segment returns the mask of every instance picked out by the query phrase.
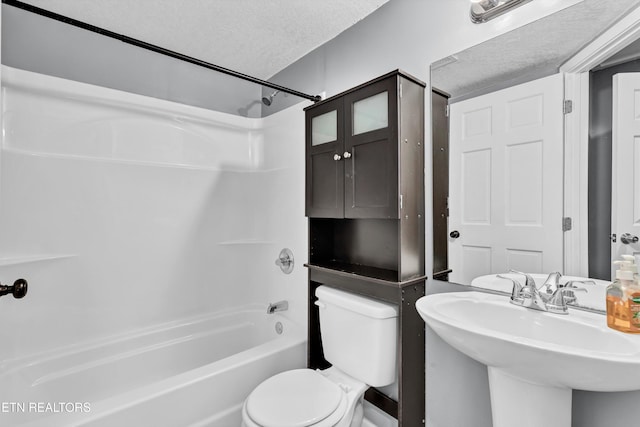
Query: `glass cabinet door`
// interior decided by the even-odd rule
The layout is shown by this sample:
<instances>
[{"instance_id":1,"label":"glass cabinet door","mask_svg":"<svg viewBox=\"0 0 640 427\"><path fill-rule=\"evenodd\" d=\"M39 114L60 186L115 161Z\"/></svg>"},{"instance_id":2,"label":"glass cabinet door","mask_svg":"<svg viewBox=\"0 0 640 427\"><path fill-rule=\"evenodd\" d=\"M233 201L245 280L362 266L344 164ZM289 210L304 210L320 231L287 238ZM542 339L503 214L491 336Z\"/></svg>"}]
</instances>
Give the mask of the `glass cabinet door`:
<instances>
[{"instance_id":1,"label":"glass cabinet door","mask_svg":"<svg viewBox=\"0 0 640 427\"><path fill-rule=\"evenodd\" d=\"M353 103L353 118L352 135L357 135L379 129L388 127L388 92L385 91L380 93L358 101Z\"/></svg>"},{"instance_id":2,"label":"glass cabinet door","mask_svg":"<svg viewBox=\"0 0 640 427\"><path fill-rule=\"evenodd\" d=\"M337 110L333 110L317 116L316 116L311 119L311 145L315 146L338 140L337 135L338 131L337 126Z\"/></svg>"},{"instance_id":3,"label":"glass cabinet door","mask_svg":"<svg viewBox=\"0 0 640 427\"><path fill-rule=\"evenodd\" d=\"M345 199L344 210L345 218L397 218L399 214L398 209L397 171L398 153L397 139L394 132L397 127L397 99L396 78L379 81L345 96L346 121L345 149L343 155L345 159Z\"/></svg>"},{"instance_id":4,"label":"glass cabinet door","mask_svg":"<svg viewBox=\"0 0 640 427\"><path fill-rule=\"evenodd\" d=\"M306 112L306 216L321 218L342 218L344 202L344 163L343 159L344 147L344 132L343 103L341 98L320 105Z\"/></svg>"}]
</instances>

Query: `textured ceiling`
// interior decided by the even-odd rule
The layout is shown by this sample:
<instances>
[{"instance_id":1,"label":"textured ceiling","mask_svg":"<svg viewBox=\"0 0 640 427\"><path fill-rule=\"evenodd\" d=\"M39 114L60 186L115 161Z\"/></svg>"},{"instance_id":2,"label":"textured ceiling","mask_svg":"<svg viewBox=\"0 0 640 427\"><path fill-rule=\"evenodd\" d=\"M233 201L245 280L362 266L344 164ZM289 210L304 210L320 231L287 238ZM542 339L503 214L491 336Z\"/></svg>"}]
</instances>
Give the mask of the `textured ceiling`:
<instances>
[{"instance_id":1,"label":"textured ceiling","mask_svg":"<svg viewBox=\"0 0 640 427\"><path fill-rule=\"evenodd\" d=\"M632 8L638 6L638 0L586 0L558 12L432 64L432 86L449 93L454 101L476 95L557 71L560 65L577 53L583 47L595 38L606 28L623 16Z\"/></svg>"},{"instance_id":2,"label":"textured ceiling","mask_svg":"<svg viewBox=\"0 0 640 427\"><path fill-rule=\"evenodd\" d=\"M38 7L212 63L263 79L267 79L306 54L334 37L374 11L389 0L192 0L188 1L160 0L23 0L24 2Z\"/></svg>"}]
</instances>

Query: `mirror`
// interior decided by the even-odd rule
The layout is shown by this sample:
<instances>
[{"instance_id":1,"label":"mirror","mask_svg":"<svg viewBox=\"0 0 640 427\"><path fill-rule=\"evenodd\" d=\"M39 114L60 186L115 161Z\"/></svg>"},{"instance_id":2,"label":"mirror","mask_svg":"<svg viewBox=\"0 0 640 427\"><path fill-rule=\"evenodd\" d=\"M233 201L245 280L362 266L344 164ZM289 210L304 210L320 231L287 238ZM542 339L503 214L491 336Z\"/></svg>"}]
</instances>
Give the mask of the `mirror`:
<instances>
[{"instance_id":1,"label":"mirror","mask_svg":"<svg viewBox=\"0 0 640 427\"><path fill-rule=\"evenodd\" d=\"M637 5L637 0L586 0L510 32L435 62L431 66L432 108L434 224L434 269L433 278L469 285L471 277L505 272L480 267L465 276L453 274L463 268L448 253L448 247L466 238L462 231L450 227L453 206L448 205L449 188L460 188L460 181L473 190L476 204L482 207L486 205L485 201L483 190L482 182L461 178L455 183L449 183L458 176L449 172L449 154L456 149L454 135L449 139L448 117L444 113L455 109L456 104L542 78L553 79L562 64L573 56ZM531 150L517 153L523 165L504 182L515 183L527 191L514 191L509 196L512 203L521 207L521 220L536 222L536 214L527 209L528 198L535 198L543 191L527 184L526 162L538 159L541 166L547 166L547 161L536 157L538 152L532 144ZM606 204L606 197L611 197L610 184L603 197L604 203L599 203L600 210L589 208L589 258L600 258L600 264L610 266L609 230L600 241L592 235L591 222L600 222L603 229L611 229L610 201ZM611 182L611 170L609 153L609 170L602 170L589 156L589 172L590 180L589 193L599 174ZM553 269L562 270L563 241L561 231L558 239L554 240L554 249L561 264ZM520 257L520 265L536 265L536 259L523 252L512 251L511 256ZM553 116L559 123L562 132L563 111L560 105ZM608 280L608 268L591 277ZM470 121L466 125L487 125L482 120ZM560 199L560 212L558 221L562 221L562 193ZM481 223L484 217L480 215L471 219ZM596 254L595 247L606 248L602 253ZM465 164L461 168L463 176L469 166ZM520 268L527 271L535 271L535 268ZM559 89L562 93L562 81L560 77ZM635 65L640 72L640 60Z\"/></svg>"}]
</instances>

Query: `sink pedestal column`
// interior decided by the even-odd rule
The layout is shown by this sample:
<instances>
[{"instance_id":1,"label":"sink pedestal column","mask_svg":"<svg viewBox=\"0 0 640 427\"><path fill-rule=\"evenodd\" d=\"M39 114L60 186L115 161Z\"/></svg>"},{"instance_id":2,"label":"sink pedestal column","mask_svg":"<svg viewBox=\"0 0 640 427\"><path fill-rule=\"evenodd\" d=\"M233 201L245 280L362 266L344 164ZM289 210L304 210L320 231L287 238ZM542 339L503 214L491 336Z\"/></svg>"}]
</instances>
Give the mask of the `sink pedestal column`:
<instances>
[{"instance_id":1,"label":"sink pedestal column","mask_svg":"<svg viewBox=\"0 0 640 427\"><path fill-rule=\"evenodd\" d=\"M498 368L488 367L488 372L492 409L493 427L571 427L572 389L539 385L524 381L506 374Z\"/></svg>"}]
</instances>

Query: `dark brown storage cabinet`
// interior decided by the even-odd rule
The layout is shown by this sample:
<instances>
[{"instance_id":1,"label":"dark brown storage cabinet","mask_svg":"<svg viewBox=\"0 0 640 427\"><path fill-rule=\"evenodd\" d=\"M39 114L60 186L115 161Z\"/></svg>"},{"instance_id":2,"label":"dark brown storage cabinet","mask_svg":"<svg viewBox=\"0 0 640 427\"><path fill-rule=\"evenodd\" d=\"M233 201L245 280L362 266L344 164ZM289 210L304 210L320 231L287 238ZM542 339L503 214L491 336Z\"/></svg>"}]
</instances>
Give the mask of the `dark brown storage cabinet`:
<instances>
[{"instance_id":1,"label":"dark brown storage cabinet","mask_svg":"<svg viewBox=\"0 0 640 427\"><path fill-rule=\"evenodd\" d=\"M424 83L398 70L306 108L306 214L309 219L309 347L308 367L325 369L330 364L323 358L317 310L315 306L315 289L323 284L395 304L399 306L398 357L398 397L397 401L372 388L365 395L366 399L398 419L400 426L416 426L424 424L424 325L415 308L415 301L425 293L424 243Z\"/></svg>"}]
</instances>

